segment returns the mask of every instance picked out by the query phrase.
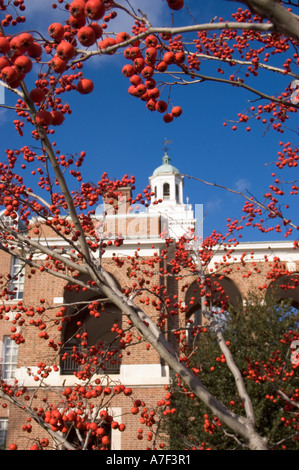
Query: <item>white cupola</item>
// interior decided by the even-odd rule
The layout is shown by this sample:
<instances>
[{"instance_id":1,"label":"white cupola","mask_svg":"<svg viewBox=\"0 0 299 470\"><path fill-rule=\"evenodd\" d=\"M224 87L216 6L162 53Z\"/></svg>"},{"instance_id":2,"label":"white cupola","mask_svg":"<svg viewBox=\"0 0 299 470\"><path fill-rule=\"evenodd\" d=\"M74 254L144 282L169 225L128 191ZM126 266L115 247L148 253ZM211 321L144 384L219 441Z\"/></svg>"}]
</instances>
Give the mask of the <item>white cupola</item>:
<instances>
[{"instance_id":1,"label":"white cupola","mask_svg":"<svg viewBox=\"0 0 299 470\"><path fill-rule=\"evenodd\" d=\"M184 176L180 174L179 170L170 163L171 160L166 149L162 161L162 165L155 169L152 175L149 179L152 191L154 194L151 199L151 203L148 209L148 213L158 213L163 217L164 221L167 220L167 228L170 235L175 238L179 238L191 228L195 228L194 212L190 203L184 204L183 198ZM158 203L157 201L162 201Z\"/></svg>"},{"instance_id":2,"label":"white cupola","mask_svg":"<svg viewBox=\"0 0 299 470\"><path fill-rule=\"evenodd\" d=\"M153 173L153 175L149 178L152 190L154 192L154 196L152 196L152 202L159 199L163 200L163 204L168 206L173 205L182 204L183 200L183 195L184 177L180 174L179 170L170 164L170 158L166 152L162 159L162 165L157 168Z\"/></svg>"}]
</instances>

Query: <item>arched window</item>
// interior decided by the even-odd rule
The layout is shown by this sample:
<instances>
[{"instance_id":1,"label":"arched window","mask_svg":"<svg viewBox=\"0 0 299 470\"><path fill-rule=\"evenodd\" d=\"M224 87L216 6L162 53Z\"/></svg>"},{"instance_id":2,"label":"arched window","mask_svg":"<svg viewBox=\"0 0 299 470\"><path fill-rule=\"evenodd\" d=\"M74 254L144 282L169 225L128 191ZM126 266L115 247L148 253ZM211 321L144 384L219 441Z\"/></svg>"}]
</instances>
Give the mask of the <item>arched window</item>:
<instances>
[{"instance_id":1,"label":"arched window","mask_svg":"<svg viewBox=\"0 0 299 470\"><path fill-rule=\"evenodd\" d=\"M179 185L177 183L176 186L176 202L179 203L180 201L179 189Z\"/></svg>"},{"instance_id":2,"label":"arched window","mask_svg":"<svg viewBox=\"0 0 299 470\"><path fill-rule=\"evenodd\" d=\"M229 278L225 276L216 275L212 275L206 278L205 283L206 301L208 301L207 309L214 312L217 312L217 318L221 321L225 321L226 312L232 307L236 309L242 304L242 296L236 284ZM197 281L194 281L189 287L186 293L185 302L188 309L186 316L186 324L191 331L194 325L200 325L203 321L201 309L202 290Z\"/></svg>"},{"instance_id":3,"label":"arched window","mask_svg":"<svg viewBox=\"0 0 299 470\"><path fill-rule=\"evenodd\" d=\"M222 308L226 311L232 305L236 310L240 304L242 306L242 296L236 284L229 277L213 274L205 279L206 295L211 307ZM186 294L185 301L189 308L194 308L194 306L201 304L201 289L199 286L197 281L194 281L189 287Z\"/></svg>"},{"instance_id":4,"label":"arched window","mask_svg":"<svg viewBox=\"0 0 299 470\"><path fill-rule=\"evenodd\" d=\"M266 294L266 298L274 297L277 301L277 303L282 302L289 302L292 307L299 310L299 273L294 273L288 275L282 276L277 279L270 284L267 290Z\"/></svg>"},{"instance_id":5,"label":"arched window","mask_svg":"<svg viewBox=\"0 0 299 470\"><path fill-rule=\"evenodd\" d=\"M169 183L164 183L163 188L163 198L165 199L169 199L170 195L170 187Z\"/></svg>"},{"instance_id":6,"label":"arched window","mask_svg":"<svg viewBox=\"0 0 299 470\"><path fill-rule=\"evenodd\" d=\"M83 369L86 364L90 363L90 367L95 369L98 374L108 373L111 374L118 374L120 370L120 359L119 355L120 345L120 341L114 327L116 325L120 327L122 319L121 311L112 304L108 302L100 295L96 297L92 296L88 290L84 291L77 286L69 285L64 296L64 304L71 304L68 309L68 320L64 325L62 336L63 346L61 352L61 358L60 363L62 375L68 375ZM76 303L74 303L74 294L76 299ZM80 280L86 277L81 276Z\"/></svg>"}]
</instances>

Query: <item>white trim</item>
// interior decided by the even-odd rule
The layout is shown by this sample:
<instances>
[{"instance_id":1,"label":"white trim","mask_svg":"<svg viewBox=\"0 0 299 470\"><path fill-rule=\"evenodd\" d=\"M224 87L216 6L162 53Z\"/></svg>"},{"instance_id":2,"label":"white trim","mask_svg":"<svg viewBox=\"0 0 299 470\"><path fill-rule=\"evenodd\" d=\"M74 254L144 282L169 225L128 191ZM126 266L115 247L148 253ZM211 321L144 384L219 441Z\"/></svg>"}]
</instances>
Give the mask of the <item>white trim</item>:
<instances>
[{"instance_id":1,"label":"white trim","mask_svg":"<svg viewBox=\"0 0 299 470\"><path fill-rule=\"evenodd\" d=\"M295 272L296 270L296 263L292 261L287 261L286 264L287 270L290 272Z\"/></svg>"},{"instance_id":2,"label":"white trim","mask_svg":"<svg viewBox=\"0 0 299 470\"><path fill-rule=\"evenodd\" d=\"M61 375L60 372L60 367L58 371L52 370L48 378L42 380L46 386L55 387L72 386L76 384L81 381L74 375ZM28 365L28 367L23 366L16 369L15 377L22 386L31 387L36 387L39 382L34 380L34 376L37 375L38 367ZM112 374L108 377L116 382L118 382L120 376L117 374ZM105 376L100 375L96 375L95 378L103 379ZM30 369L31 374L29 376L28 371Z\"/></svg>"},{"instance_id":3,"label":"white trim","mask_svg":"<svg viewBox=\"0 0 299 470\"><path fill-rule=\"evenodd\" d=\"M127 365L121 365L120 370L120 374L109 374L109 376L97 375L94 378L100 378L103 384L107 377L107 385L112 380L116 383L121 383L127 386L143 387L144 386L161 386L169 384L169 368L167 365L163 366L160 364L131 364ZM43 383L48 386L53 387L72 386L78 383L79 379L74 375L61 375L59 370L57 371L52 371L50 375L45 379L43 379ZM35 387L40 383L34 380L34 376L37 375L38 367L34 366L30 367L23 366L16 369L15 373L15 377L20 385L28 387ZM28 374L28 369L30 369L31 375Z\"/></svg>"},{"instance_id":4,"label":"white trim","mask_svg":"<svg viewBox=\"0 0 299 470\"><path fill-rule=\"evenodd\" d=\"M111 428L111 450L113 451L117 450L121 450L122 441L121 438L122 432L117 429L115 429ZM122 410L121 407L110 407L112 408L108 408L108 412L120 425L121 421L121 414Z\"/></svg>"},{"instance_id":5,"label":"white trim","mask_svg":"<svg viewBox=\"0 0 299 470\"><path fill-rule=\"evenodd\" d=\"M225 247L219 246L214 247L215 254L208 266L209 269L214 269L214 265L222 261L224 257L227 257L226 261L230 264L236 263L240 263L241 256L246 252L246 256L242 258L243 262L248 263L256 262L265 263L265 256L269 262L273 261L274 257L278 257L280 261L289 264L291 268L290 271L296 271L296 262L299 262L299 250L295 250L292 241L266 241L264 242L242 242L235 246L233 243ZM228 250L232 250L231 254Z\"/></svg>"},{"instance_id":6,"label":"white trim","mask_svg":"<svg viewBox=\"0 0 299 470\"><path fill-rule=\"evenodd\" d=\"M165 385L169 384L169 366L161 366L161 364L130 364L128 365L121 365L120 372L120 376L121 382L129 386L156 386Z\"/></svg>"}]
</instances>

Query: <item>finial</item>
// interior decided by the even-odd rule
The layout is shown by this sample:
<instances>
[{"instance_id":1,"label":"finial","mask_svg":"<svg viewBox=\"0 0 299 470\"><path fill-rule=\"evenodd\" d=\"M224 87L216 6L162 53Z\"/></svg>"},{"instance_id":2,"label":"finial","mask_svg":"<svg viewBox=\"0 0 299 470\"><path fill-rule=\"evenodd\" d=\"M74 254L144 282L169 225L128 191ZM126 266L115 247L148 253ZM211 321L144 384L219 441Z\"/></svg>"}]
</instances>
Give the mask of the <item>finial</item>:
<instances>
[{"instance_id":1,"label":"finial","mask_svg":"<svg viewBox=\"0 0 299 470\"><path fill-rule=\"evenodd\" d=\"M165 138L164 143L164 151L166 156L168 152L168 149L167 144L169 144L173 142L169 140L166 139L168 138Z\"/></svg>"}]
</instances>

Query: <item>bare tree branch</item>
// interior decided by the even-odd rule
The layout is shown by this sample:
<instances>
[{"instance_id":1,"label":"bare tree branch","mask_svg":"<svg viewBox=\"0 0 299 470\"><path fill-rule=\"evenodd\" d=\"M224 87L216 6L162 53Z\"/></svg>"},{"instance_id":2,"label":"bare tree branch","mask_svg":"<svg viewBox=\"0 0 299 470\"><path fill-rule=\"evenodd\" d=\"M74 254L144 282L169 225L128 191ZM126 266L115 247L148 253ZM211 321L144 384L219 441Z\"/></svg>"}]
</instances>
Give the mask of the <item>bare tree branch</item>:
<instances>
[{"instance_id":1,"label":"bare tree branch","mask_svg":"<svg viewBox=\"0 0 299 470\"><path fill-rule=\"evenodd\" d=\"M231 189L225 186L214 183L208 182L199 178L184 174L185 177L201 182L207 185L217 187L223 189L224 189L229 192L239 195L245 198L245 199L261 208L270 214L270 215L281 218L286 225L290 225L293 229L298 229L298 226L294 224L294 223L287 219L281 214L268 207L251 196L250 197L239 191Z\"/></svg>"},{"instance_id":2,"label":"bare tree branch","mask_svg":"<svg viewBox=\"0 0 299 470\"><path fill-rule=\"evenodd\" d=\"M282 33L299 41L299 33L298 16L293 13L286 8L277 0L239 0L248 6L253 12L257 14L263 18L267 18L274 26L274 30Z\"/></svg>"}]
</instances>

